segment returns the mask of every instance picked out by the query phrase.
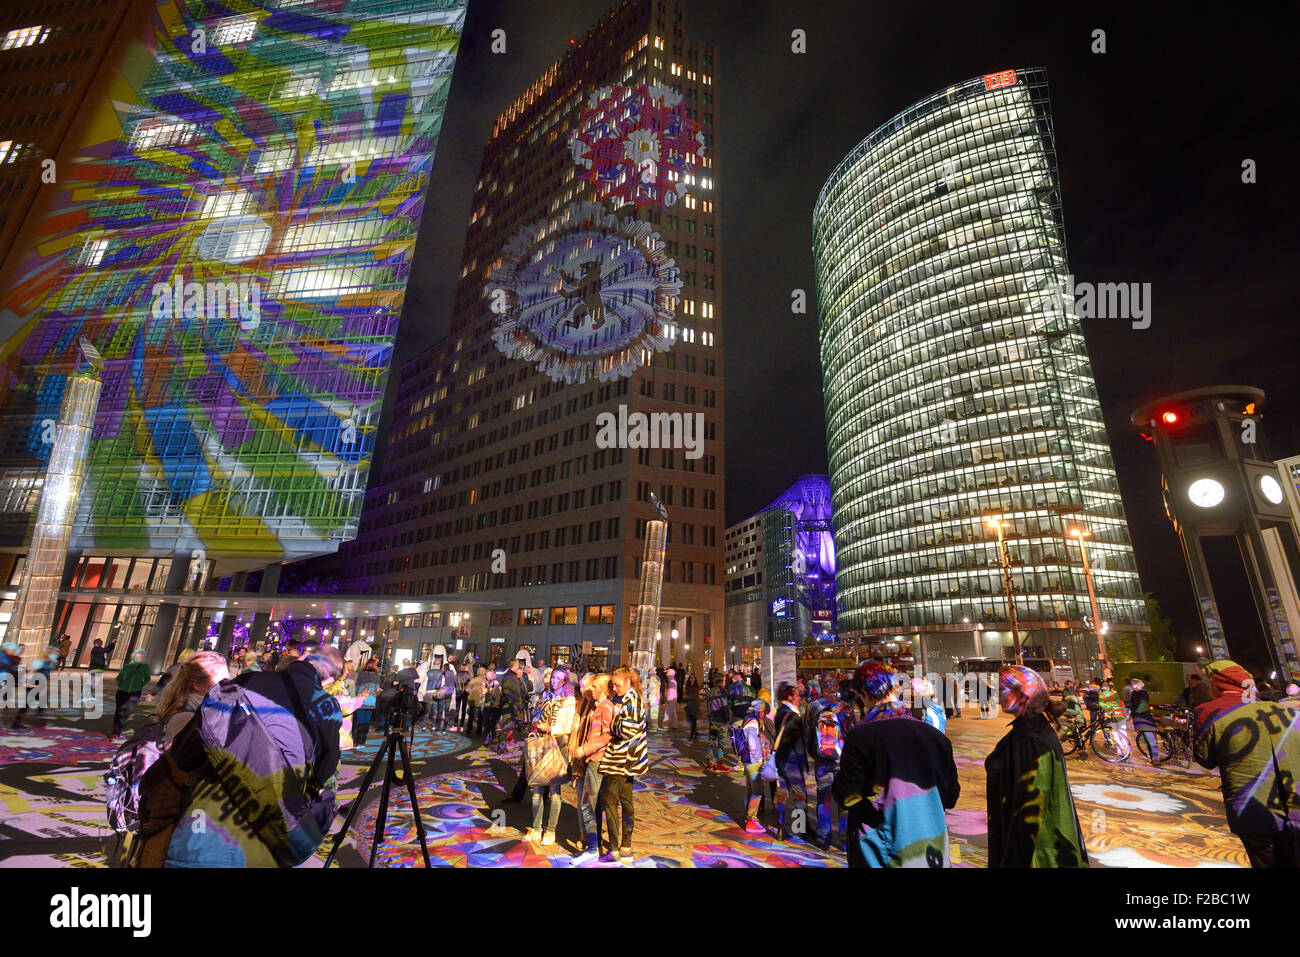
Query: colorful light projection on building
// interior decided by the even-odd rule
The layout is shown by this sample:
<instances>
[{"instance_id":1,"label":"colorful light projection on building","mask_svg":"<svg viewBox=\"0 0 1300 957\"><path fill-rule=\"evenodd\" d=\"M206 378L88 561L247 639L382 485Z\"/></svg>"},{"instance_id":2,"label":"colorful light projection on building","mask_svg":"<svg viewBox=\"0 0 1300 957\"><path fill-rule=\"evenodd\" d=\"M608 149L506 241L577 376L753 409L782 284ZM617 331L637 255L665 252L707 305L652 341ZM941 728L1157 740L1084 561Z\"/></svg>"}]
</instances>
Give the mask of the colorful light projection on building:
<instances>
[{"instance_id":1,"label":"colorful light projection on building","mask_svg":"<svg viewBox=\"0 0 1300 957\"><path fill-rule=\"evenodd\" d=\"M214 0L163 1L154 12L157 57L112 155L83 230L45 301L41 318L5 345L10 414L24 413L31 452L41 458L40 422L56 414L80 335L96 344L105 357L103 393L92 442L89 485L74 546L296 557L329 552L355 534L427 184L464 19L467 0L418 0L388 5L362 0L325 0L312 6L273 0L241 4L237 15Z\"/></svg>"},{"instance_id":2,"label":"colorful light projection on building","mask_svg":"<svg viewBox=\"0 0 1300 957\"><path fill-rule=\"evenodd\" d=\"M570 203L554 229L545 220L522 228L504 246L502 264L492 275L484 292L498 318L493 336L498 349L509 357L536 364L539 370L558 382L579 383L595 378L605 382L630 375L657 351L668 351L678 335L674 315L682 285L674 260L666 255L664 244L646 222L619 218L596 203Z\"/></svg>"},{"instance_id":3,"label":"colorful light projection on building","mask_svg":"<svg viewBox=\"0 0 1300 957\"><path fill-rule=\"evenodd\" d=\"M574 160L585 170L583 176L595 185L598 200L621 200L639 207L654 206L667 207L675 205L687 192L688 182L705 151L705 140L699 123L688 116L680 94L664 86L643 84L637 87L605 86L591 92L576 129L568 143Z\"/></svg>"}]
</instances>

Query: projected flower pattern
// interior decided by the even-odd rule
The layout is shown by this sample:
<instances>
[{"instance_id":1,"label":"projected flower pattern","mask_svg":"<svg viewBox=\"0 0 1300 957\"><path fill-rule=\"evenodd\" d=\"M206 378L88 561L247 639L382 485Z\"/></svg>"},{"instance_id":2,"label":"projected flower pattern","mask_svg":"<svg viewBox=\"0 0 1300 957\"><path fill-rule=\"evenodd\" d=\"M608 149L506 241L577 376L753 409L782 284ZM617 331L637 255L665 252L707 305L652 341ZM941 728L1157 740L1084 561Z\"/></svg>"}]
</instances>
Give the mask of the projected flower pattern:
<instances>
[{"instance_id":1,"label":"projected flower pattern","mask_svg":"<svg viewBox=\"0 0 1300 957\"><path fill-rule=\"evenodd\" d=\"M687 115L681 95L664 86L643 84L636 87L604 86L591 93L569 145L574 160L584 169L584 177L593 183L599 200L619 199L639 207L675 205L687 192L686 177L695 170L706 148L700 124Z\"/></svg>"},{"instance_id":2,"label":"projected flower pattern","mask_svg":"<svg viewBox=\"0 0 1300 957\"><path fill-rule=\"evenodd\" d=\"M656 351L668 351L677 335L673 317L682 284L674 261L666 255L663 243L647 223L617 217L595 203L571 203L553 230L545 221L521 228L505 245L502 265L492 273L484 294L498 316L493 338L498 348L509 357L532 363L554 380L574 383L596 378L603 382L630 375Z\"/></svg>"}]
</instances>

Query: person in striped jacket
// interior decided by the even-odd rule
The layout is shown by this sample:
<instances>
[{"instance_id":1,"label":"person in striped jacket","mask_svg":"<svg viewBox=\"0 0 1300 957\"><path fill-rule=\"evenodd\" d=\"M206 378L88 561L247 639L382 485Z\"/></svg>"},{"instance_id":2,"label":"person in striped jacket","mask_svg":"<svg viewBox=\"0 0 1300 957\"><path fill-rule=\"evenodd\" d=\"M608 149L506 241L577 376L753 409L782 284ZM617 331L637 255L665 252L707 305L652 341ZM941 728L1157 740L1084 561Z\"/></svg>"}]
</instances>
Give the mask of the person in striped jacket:
<instances>
[{"instance_id":1,"label":"person in striped jacket","mask_svg":"<svg viewBox=\"0 0 1300 957\"><path fill-rule=\"evenodd\" d=\"M605 749L600 768L605 816L608 828L610 853L600 858L605 864L620 861L625 864L633 862L632 839L635 820L633 798L633 779L646 771L648 764L646 708L642 697L639 674L624 665L611 673L611 684L616 700L615 711L610 740Z\"/></svg>"}]
</instances>

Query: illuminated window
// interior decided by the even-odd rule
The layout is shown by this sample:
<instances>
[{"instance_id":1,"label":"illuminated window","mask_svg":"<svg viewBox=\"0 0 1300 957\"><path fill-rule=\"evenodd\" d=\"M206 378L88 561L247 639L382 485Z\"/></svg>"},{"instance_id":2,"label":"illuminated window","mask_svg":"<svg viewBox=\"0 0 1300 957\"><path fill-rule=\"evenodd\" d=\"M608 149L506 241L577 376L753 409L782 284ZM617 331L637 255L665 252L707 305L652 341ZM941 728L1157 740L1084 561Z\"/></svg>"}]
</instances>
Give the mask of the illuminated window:
<instances>
[{"instance_id":1,"label":"illuminated window","mask_svg":"<svg viewBox=\"0 0 1300 957\"><path fill-rule=\"evenodd\" d=\"M281 90L279 96L286 99L307 96L316 94L319 89L319 80L315 76L294 78L288 81Z\"/></svg>"},{"instance_id":2,"label":"illuminated window","mask_svg":"<svg viewBox=\"0 0 1300 957\"><path fill-rule=\"evenodd\" d=\"M82 260L83 265L90 266L97 266L101 263L108 248L109 242L106 238L99 240L91 240L86 243L83 249Z\"/></svg>"},{"instance_id":3,"label":"illuminated window","mask_svg":"<svg viewBox=\"0 0 1300 957\"><path fill-rule=\"evenodd\" d=\"M518 624L521 626L539 626L543 624L544 609L540 608L524 608L519 610Z\"/></svg>"},{"instance_id":4,"label":"illuminated window","mask_svg":"<svg viewBox=\"0 0 1300 957\"><path fill-rule=\"evenodd\" d=\"M251 17L241 16L223 19L214 26L211 38L211 42L216 45L238 44L248 42L255 34L257 25L256 20Z\"/></svg>"},{"instance_id":5,"label":"illuminated window","mask_svg":"<svg viewBox=\"0 0 1300 957\"><path fill-rule=\"evenodd\" d=\"M584 624L612 624L615 619L615 605L586 605L584 609Z\"/></svg>"},{"instance_id":6,"label":"illuminated window","mask_svg":"<svg viewBox=\"0 0 1300 957\"><path fill-rule=\"evenodd\" d=\"M132 139L132 146L137 149L145 149L187 144L200 132L197 125L180 121L159 123L143 124L135 129Z\"/></svg>"},{"instance_id":7,"label":"illuminated window","mask_svg":"<svg viewBox=\"0 0 1300 957\"><path fill-rule=\"evenodd\" d=\"M244 191L234 190L205 197L201 218L212 218L229 216L244 213L247 209L251 200L251 195Z\"/></svg>"},{"instance_id":8,"label":"illuminated window","mask_svg":"<svg viewBox=\"0 0 1300 957\"><path fill-rule=\"evenodd\" d=\"M39 44L44 42L49 38L50 28L42 26L29 27L9 30L0 42L0 50L7 50L21 48Z\"/></svg>"},{"instance_id":9,"label":"illuminated window","mask_svg":"<svg viewBox=\"0 0 1300 957\"><path fill-rule=\"evenodd\" d=\"M291 145L266 149L261 152L254 170L254 174L261 174L284 171L290 169L293 165L295 157L295 149Z\"/></svg>"},{"instance_id":10,"label":"illuminated window","mask_svg":"<svg viewBox=\"0 0 1300 957\"><path fill-rule=\"evenodd\" d=\"M572 625L577 624L577 606L567 606L563 607L552 607L550 615L550 625Z\"/></svg>"}]
</instances>

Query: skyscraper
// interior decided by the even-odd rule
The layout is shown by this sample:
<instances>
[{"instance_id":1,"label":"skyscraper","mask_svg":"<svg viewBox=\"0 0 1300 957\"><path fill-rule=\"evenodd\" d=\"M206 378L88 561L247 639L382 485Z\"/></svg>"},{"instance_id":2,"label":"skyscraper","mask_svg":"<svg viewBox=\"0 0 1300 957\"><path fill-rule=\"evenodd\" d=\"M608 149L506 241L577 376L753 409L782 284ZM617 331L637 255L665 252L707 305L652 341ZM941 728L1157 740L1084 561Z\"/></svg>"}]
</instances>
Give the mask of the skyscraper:
<instances>
[{"instance_id":1,"label":"skyscraper","mask_svg":"<svg viewBox=\"0 0 1300 957\"><path fill-rule=\"evenodd\" d=\"M157 591L200 587L209 576L331 551L355 533L415 241L466 9L466 0L277 0L233 7L211 0L174 0L153 10L155 56L120 130L102 145L102 176L64 215L82 222L74 237L57 237L63 255L38 311L10 335L0 352L0 503L1 584L13 578L49 451L47 423L55 416L82 336L104 355L103 386L68 569L70 586ZM55 627L93 638L96 609L78 601ZM135 644L154 610L135 606L124 631Z\"/></svg>"},{"instance_id":2,"label":"skyscraper","mask_svg":"<svg viewBox=\"0 0 1300 957\"><path fill-rule=\"evenodd\" d=\"M997 656L1011 643L998 540L987 521L996 515L1004 526L1022 642L1033 653L1071 660L1077 670L1097 666L1095 636L1087 630L1088 593L1073 527L1087 532L1102 622L1114 632L1147 630L1147 616L1081 324L1064 296L1068 269L1046 76L1042 69L1016 69L967 80L918 102L871 133L836 167L817 200L813 225L830 472L833 491L841 634L854 637L899 636L920 642L929 667L948 672L960 657Z\"/></svg>"},{"instance_id":3,"label":"skyscraper","mask_svg":"<svg viewBox=\"0 0 1300 957\"><path fill-rule=\"evenodd\" d=\"M503 660L525 645L550 662L590 643L589 663L601 667L628 660L645 523L653 514L652 492L664 502L671 521L663 595L661 658L700 661L722 631L723 402L720 257L717 245L715 51L685 34L683 5L675 0L625 0L580 38L498 117L482 158L448 336L403 368L380 484L368 493L360 536L324 564L346 579L345 591L414 596L458 593L504 606L472 624L467 649Z\"/></svg>"}]
</instances>

